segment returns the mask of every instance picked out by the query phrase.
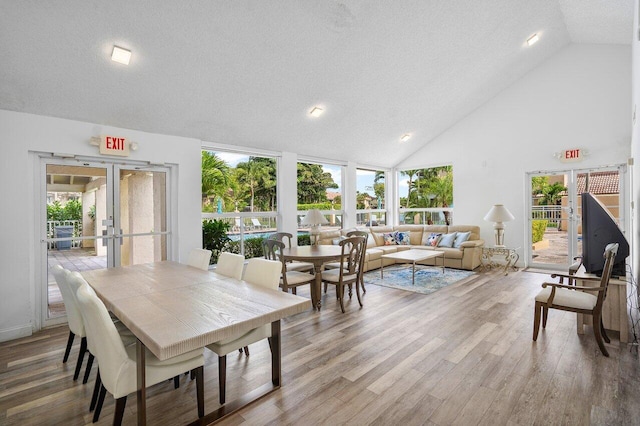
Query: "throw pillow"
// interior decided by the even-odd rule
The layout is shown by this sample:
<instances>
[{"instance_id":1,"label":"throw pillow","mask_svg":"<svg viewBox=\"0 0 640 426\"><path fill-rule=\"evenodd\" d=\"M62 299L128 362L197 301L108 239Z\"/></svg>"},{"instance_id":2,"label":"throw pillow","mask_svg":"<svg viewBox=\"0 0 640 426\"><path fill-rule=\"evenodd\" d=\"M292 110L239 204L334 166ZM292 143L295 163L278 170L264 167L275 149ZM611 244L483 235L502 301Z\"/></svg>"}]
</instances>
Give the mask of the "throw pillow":
<instances>
[{"instance_id":1,"label":"throw pillow","mask_svg":"<svg viewBox=\"0 0 640 426\"><path fill-rule=\"evenodd\" d=\"M433 246L433 247L437 246L440 238L441 238L442 234L440 233L431 233L427 239L426 244L426 245Z\"/></svg>"},{"instance_id":2,"label":"throw pillow","mask_svg":"<svg viewBox=\"0 0 640 426\"><path fill-rule=\"evenodd\" d=\"M340 241L344 240L345 238L346 240L346 236L342 236L338 238L332 240L332 244L335 245L339 245Z\"/></svg>"},{"instance_id":3,"label":"throw pillow","mask_svg":"<svg viewBox=\"0 0 640 426\"><path fill-rule=\"evenodd\" d=\"M453 246L455 248L459 248L461 244L469 239L470 235L471 232L458 232L455 239Z\"/></svg>"},{"instance_id":4,"label":"throw pillow","mask_svg":"<svg viewBox=\"0 0 640 426\"><path fill-rule=\"evenodd\" d=\"M440 239L440 240L437 245L439 247L452 247L456 237L457 232L452 232L454 233L444 234Z\"/></svg>"},{"instance_id":5,"label":"throw pillow","mask_svg":"<svg viewBox=\"0 0 640 426\"><path fill-rule=\"evenodd\" d=\"M395 233L396 243L398 245L410 245L410 233L408 232L397 232Z\"/></svg>"},{"instance_id":6,"label":"throw pillow","mask_svg":"<svg viewBox=\"0 0 640 426\"><path fill-rule=\"evenodd\" d=\"M396 245L395 232L391 233L384 233L383 236L384 244L385 246L392 245Z\"/></svg>"}]
</instances>

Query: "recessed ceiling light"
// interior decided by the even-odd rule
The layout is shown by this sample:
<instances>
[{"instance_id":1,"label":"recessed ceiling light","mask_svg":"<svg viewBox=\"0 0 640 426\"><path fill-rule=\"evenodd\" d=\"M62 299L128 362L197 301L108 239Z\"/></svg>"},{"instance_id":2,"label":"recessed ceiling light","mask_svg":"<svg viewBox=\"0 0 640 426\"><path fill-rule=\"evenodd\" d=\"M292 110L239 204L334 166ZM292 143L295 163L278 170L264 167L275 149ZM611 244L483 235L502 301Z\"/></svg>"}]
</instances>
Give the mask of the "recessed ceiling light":
<instances>
[{"instance_id":1,"label":"recessed ceiling light","mask_svg":"<svg viewBox=\"0 0 640 426\"><path fill-rule=\"evenodd\" d=\"M527 39L527 42L528 46L532 46L534 44L539 40L539 38L537 34L533 34L530 38Z\"/></svg>"},{"instance_id":2,"label":"recessed ceiling light","mask_svg":"<svg viewBox=\"0 0 640 426\"><path fill-rule=\"evenodd\" d=\"M411 134L405 133L407 134L403 134L400 139L401 142L405 142L409 140L411 138Z\"/></svg>"},{"instance_id":3,"label":"recessed ceiling light","mask_svg":"<svg viewBox=\"0 0 640 426\"><path fill-rule=\"evenodd\" d=\"M322 115L324 111L323 110L323 109L319 107L315 107L310 110L309 114L314 117L318 117Z\"/></svg>"},{"instance_id":4,"label":"recessed ceiling light","mask_svg":"<svg viewBox=\"0 0 640 426\"><path fill-rule=\"evenodd\" d=\"M114 45L111 58L113 61L126 65L128 65L131 57L131 51Z\"/></svg>"}]
</instances>

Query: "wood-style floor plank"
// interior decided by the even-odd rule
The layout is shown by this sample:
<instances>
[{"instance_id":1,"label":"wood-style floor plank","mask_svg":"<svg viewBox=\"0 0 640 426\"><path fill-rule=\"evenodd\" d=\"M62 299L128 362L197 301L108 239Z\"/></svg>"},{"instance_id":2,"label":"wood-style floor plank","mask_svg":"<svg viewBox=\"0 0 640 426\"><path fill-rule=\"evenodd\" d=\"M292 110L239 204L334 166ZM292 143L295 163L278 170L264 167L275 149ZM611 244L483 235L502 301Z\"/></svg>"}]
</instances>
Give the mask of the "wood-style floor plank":
<instances>
[{"instance_id":1,"label":"wood-style floor plank","mask_svg":"<svg viewBox=\"0 0 640 426\"><path fill-rule=\"evenodd\" d=\"M612 356L603 358L588 326L584 335L577 335L575 314L551 310L547 327L541 331L537 342L532 341L533 299L547 275L520 271L505 276L497 272L478 273L465 280L426 296L368 284L361 310L355 297L345 300L346 314L342 314L333 289L324 294L322 311L309 311L282 321L282 388L219 423L223 425L335 425L339 424L376 425L461 425L552 424L565 425L632 424L640 418L640 366L637 354L626 345L621 346L615 332L607 348ZM69 330L64 326L44 330L30 337L0 344L0 425L31 425L50 424L83 425L92 423L88 407L95 378L95 365L87 385L71 380L80 342L75 342L68 363L61 362ZM183 375L177 391L170 380L148 390L148 424L161 425L185 424L196 417L195 383ZM229 354L227 369L227 398L228 402L270 380L270 353L265 341L251 346L251 355ZM218 407L217 355L205 351L205 407L208 412ZM112 396L107 396L98 425L111 424L115 405ZM136 412L135 395L129 396L123 424L135 424ZM308 289L301 288L298 294L309 298Z\"/></svg>"}]
</instances>

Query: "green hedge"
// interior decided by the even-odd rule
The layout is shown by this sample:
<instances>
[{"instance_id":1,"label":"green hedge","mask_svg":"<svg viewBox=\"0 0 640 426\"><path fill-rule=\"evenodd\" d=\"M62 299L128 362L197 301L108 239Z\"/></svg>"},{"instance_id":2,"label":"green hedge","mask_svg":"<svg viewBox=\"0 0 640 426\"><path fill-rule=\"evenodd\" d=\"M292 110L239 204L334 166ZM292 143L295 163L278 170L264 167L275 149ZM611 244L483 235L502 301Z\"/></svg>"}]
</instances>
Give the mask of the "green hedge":
<instances>
[{"instance_id":1,"label":"green hedge","mask_svg":"<svg viewBox=\"0 0 640 426\"><path fill-rule=\"evenodd\" d=\"M326 210L331 210L332 207L330 202L329 202L324 203L304 204L298 204L296 208L300 211L304 211L313 209ZM335 209L333 210L338 210L342 209L340 204L334 204L333 208Z\"/></svg>"},{"instance_id":2,"label":"green hedge","mask_svg":"<svg viewBox=\"0 0 640 426\"><path fill-rule=\"evenodd\" d=\"M535 243L543 240L544 234L546 230L548 221L546 220L532 220L532 242Z\"/></svg>"}]
</instances>

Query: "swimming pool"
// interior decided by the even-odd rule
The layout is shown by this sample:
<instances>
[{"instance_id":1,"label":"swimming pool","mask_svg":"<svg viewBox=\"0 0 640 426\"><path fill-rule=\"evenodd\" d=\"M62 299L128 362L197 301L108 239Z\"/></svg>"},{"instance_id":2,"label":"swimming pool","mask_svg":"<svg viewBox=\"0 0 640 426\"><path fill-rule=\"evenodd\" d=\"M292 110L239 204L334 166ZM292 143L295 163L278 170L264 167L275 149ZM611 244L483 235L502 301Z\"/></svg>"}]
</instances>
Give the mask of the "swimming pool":
<instances>
[{"instance_id":1,"label":"swimming pool","mask_svg":"<svg viewBox=\"0 0 640 426\"><path fill-rule=\"evenodd\" d=\"M268 232L245 232L243 236L245 240L252 238L260 238L264 239L277 231L270 231ZM240 241L240 233L229 233L228 236L232 241ZM298 231L297 235L307 235L309 232L302 231Z\"/></svg>"}]
</instances>

